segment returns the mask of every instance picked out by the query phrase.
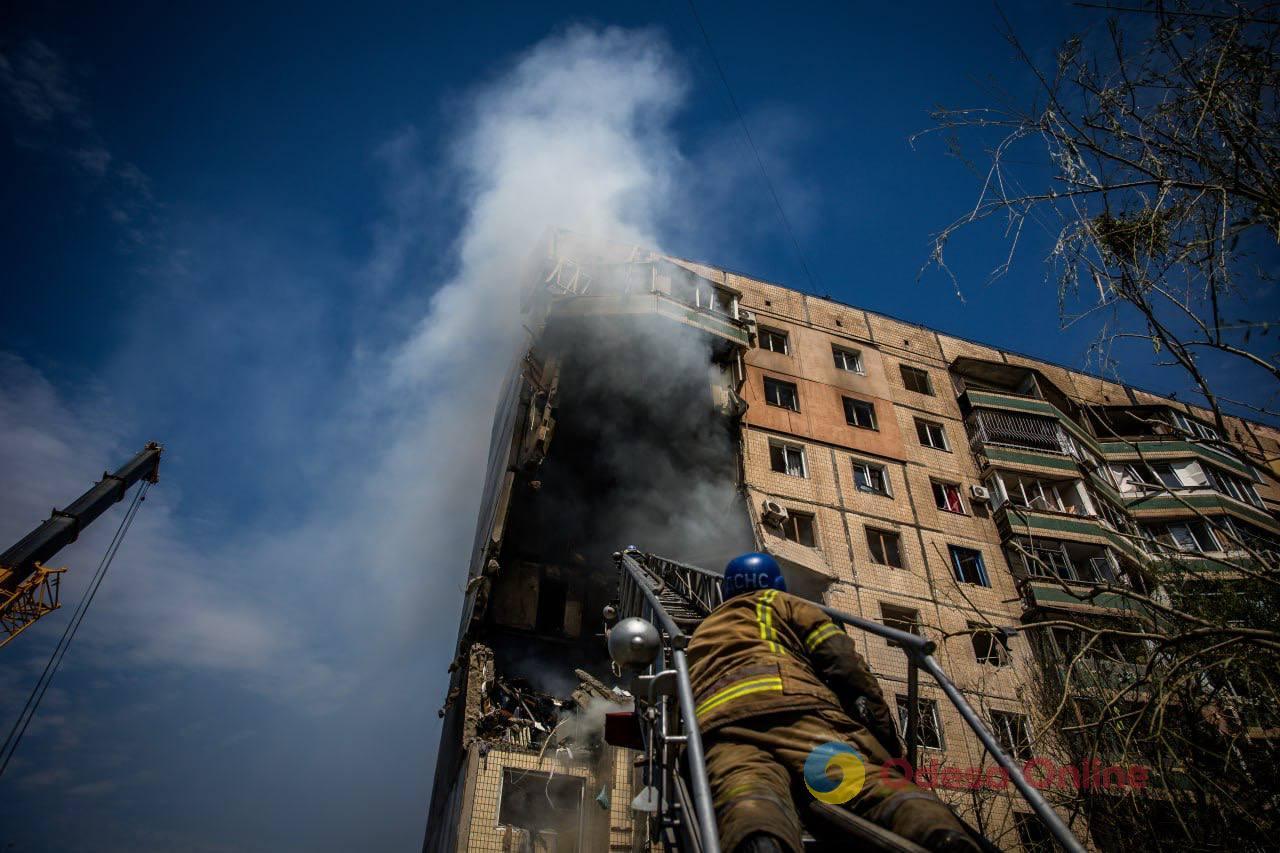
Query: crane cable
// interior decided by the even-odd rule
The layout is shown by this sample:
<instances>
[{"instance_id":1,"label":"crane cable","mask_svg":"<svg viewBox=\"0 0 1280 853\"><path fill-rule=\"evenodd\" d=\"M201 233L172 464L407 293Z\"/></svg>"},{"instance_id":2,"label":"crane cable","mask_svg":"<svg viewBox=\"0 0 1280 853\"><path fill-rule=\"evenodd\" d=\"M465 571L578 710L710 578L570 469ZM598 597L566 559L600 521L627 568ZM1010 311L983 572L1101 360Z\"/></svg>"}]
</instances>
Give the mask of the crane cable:
<instances>
[{"instance_id":1,"label":"crane cable","mask_svg":"<svg viewBox=\"0 0 1280 853\"><path fill-rule=\"evenodd\" d=\"M31 721L34 717L53 677L59 669L68 649L99 589L133 521L151 483L144 480L138 488L89 585L85 590L61 636L23 708L0 749L0 777L4 774Z\"/></svg>"}]
</instances>

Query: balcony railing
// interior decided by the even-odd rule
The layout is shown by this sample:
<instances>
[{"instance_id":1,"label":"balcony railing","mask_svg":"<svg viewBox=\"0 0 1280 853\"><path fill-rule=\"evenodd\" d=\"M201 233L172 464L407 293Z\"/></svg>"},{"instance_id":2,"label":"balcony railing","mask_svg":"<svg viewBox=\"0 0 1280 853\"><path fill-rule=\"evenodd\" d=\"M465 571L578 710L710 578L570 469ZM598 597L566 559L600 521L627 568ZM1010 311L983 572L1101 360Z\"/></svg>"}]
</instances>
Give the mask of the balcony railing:
<instances>
[{"instance_id":1,"label":"balcony railing","mask_svg":"<svg viewBox=\"0 0 1280 853\"><path fill-rule=\"evenodd\" d=\"M1065 432L1055 420L988 409L975 409L965 421L971 448L976 453L980 453L984 445L995 445L1069 456L1071 447Z\"/></svg>"}]
</instances>

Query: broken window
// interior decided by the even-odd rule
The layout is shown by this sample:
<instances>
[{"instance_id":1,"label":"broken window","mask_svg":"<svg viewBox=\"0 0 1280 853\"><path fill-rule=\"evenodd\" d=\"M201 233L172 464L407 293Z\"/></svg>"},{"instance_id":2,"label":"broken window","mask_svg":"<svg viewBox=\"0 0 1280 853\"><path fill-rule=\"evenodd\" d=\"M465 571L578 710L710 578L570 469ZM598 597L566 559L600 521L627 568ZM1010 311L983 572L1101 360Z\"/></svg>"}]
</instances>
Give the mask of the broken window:
<instances>
[{"instance_id":1,"label":"broken window","mask_svg":"<svg viewBox=\"0 0 1280 853\"><path fill-rule=\"evenodd\" d=\"M960 495L960 488L958 484L931 481L931 484L936 506L941 510L964 515L965 511Z\"/></svg>"},{"instance_id":2,"label":"broken window","mask_svg":"<svg viewBox=\"0 0 1280 853\"><path fill-rule=\"evenodd\" d=\"M968 622L968 629L972 631L971 640L977 662L996 667L1002 667L1008 664L1010 656L1009 647L1009 639L1005 632L993 627L974 622Z\"/></svg>"},{"instance_id":3,"label":"broken window","mask_svg":"<svg viewBox=\"0 0 1280 853\"><path fill-rule=\"evenodd\" d=\"M1138 462L1127 465L1127 471L1130 481L1139 487L1146 490L1157 491L1164 489L1180 489L1186 485L1173 465L1169 463L1149 463Z\"/></svg>"},{"instance_id":4,"label":"broken window","mask_svg":"<svg viewBox=\"0 0 1280 853\"><path fill-rule=\"evenodd\" d=\"M1069 509L1063 500L1063 489L1070 490L1070 484L1059 484L1033 477L1001 472L999 475L1003 483L1005 492L1010 502L1019 508L1056 512L1065 512Z\"/></svg>"},{"instance_id":5,"label":"broken window","mask_svg":"<svg viewBox=\"0 0 1280 853\"><path fill-rule=\"evenodd\" d=\"M581 830L581 814L584 786L583 778L563 774L552 776L520 769L504 769L501 789L498 821L504 832L503 848L518 851L554 851L558 853L578 853Z\"/></svg>"},{"instance_id":6,"label":"broken window","mask_svg":"<svg viewBox=\"0 0 1280 853\"><path fill-rule=\"evenodd\" d=\"M759 332L759 344L760 348L784 355L789 355L789 339L786 332L760 327Z\"/></svg>"},{"instance_id":7,"label":"broken window","mask_svg":"<svg viewBox=\"0 0 1280 853\"><path fill-rule=\"evenodd\" d=\"M563 636L565 632L565 607L568 600L568 585L563 581L544 576L538 590L537 611L535 629L538 633L555 636Z\"/></svg>"},{"instance_id":8,"label":"broken window","mask_svg":"<svg viewBox=\"0 0 1280 853\"><path fill-rule=\"evenodd\" d=\"M873 463L854 459L853 466L856 487L859 491L888 496L890 495L889 482L885 466Z\"/></svg>"},{"instance_id":9,"label":"broken window","mask_svg":"<svg viewBox=\"0 0 1280 853\"><path fill-rule=\"evenodd\" d=\"M859 428L875 430L877 426L874 405L871 403L842 396L844 411L847 422L851 425Z\"/></svg>"},{"instance_id":10,"label":"broken window","mask_svg":"<svg viewBox=\"0 0 1280 853\"><path fill-rule=\"evenodd\" d=\"M770 440L769 447L771 466L773 471L799 477L807 477L804 452L803 447Z\"/></svg>"},{"instance_id":11,"label":"broken window","mask_svg":"<svg viewBox=\"0 0 1280 853\"><path fill-rule=\"evenodd\" d=\"M864 373L863 363L860 351L841 348L833 345L833 355L836 368L849 372L860 374Z\"/></svg>"},{"instance_id":12,"label":"broken window","mask_svg":"<svg viewBox=\"0 0 1280 853\"><path fill-rule=\"evenodd\" d=\"M1014 824L1024 853L1056 853L1059 848L1049 831L1040 818L1034 814L1014 812Z\"/></svg>"},{"instance_id":13,"label":"broken window","mask_svg":"<svg viewBox=\"0 0 1280 853\"><path fill-rule=\"evenodd\" d=\"M948 546L956 580L963 583L970 583L985 586L990 586L982 555L979 551L952 545Z\"/></svg>"},{"instance_id":14,"label":"broken window","mask_svg":"<svg viewBox=\"0 0 1280 853\"><path fill-rule=\"evenodd\" d=\"M903 566L899 534L874 528L869 527L865 529L869 548L873 561L879 564L900 568Z\"/></svg>"},{"instance_id":15,"label":"broken window","mask_svg":"<svg viewBox=\"0 0 1280 853\"><path fill-rule=\"evenodd\" d=\"M922 445L938 449L948 450L944 428L942 424L917 418L915 422L918 438Z\"/></svg>"},{"instance_id":16,"label":"broken window","mask_svg":"<svg viewBox=\"0 0 1280 853\"><path fill-rule=\"evenodd\" d=\"M1207 426L1194 419L1188 417L1177 411L1172 413L1174 423L1186 434L1194 438L1206 441L1214 441L1219 439L1216 429Z\"/></svg>"},{"instance_id":17,"label":"broken window","mask_svg":"<svg viewBox=\"0 0 1280 853\"><path fill-rule=\"evenodd\" d=\"M991 727L996 740L1008 755L1023 761L1030 760L1033 756L1033 743L1027 717L1022 714L992 710L991 715Z\"/></svg>"},{"instance_id":18,"label":"broken window","mask_svg":"<svg viewBox=\"0 0 1280 853\"><path fill-rule=\"evenodd\" d=\"M1215 490L1243 502L1250 503L1260 508L1265 507L1253 484L1238 476L1222 471L1211 466L1203 466L1203 470L1210 486Z\"/></svg>"},{"instance_id":19,"label":"broken window","mask_svg":"<svg viewBox=\"0 0 1280 853\"><path fill-rule=\"evenodd\" d=\"M765 400L770 405L784 408L799 412L797 386L793 383L786 382L766 376L764 380Z\"/></svg>"},{"instance_id":20,"label":"broken window","mask_svg":"<svg viewBox=\"0 0 1280 853\"><path fill-rule=\"evenodd\" d=\"M929 374L923 370L903 364L899 366L905 389L930 396L934 394Z\"/></svg>"},{"instance_id":21,"label":"broken window","mask_svg":"<svg viewBox=\"0 0 1280 853\"><path fill-rule=\"evenodd\" d=\"M816 547L814 514L802 512L789 509L787 516L781 524L784 537L799 544L810 547Z\"/></svg>"},{"instance_id":22,"label":"broken window","mask_svg":"<svg viewBox=\"0 0 1280 853\"><path fill-rule=\"evenodd\" d=\"M1039 544L1027 541L1021 543L1023 564L1029 575L1036 577L1057 578L1068 581L1077 580L1075 569L1062 544Z\"/></svg>"},{"instance_id":23,"label":"broken window","mask_svg":"<svg viewBox=\"0 0 1280 853\"><path fill-rule=\"evenodd\" d=\"M920 636L920 615L918 610L889 604L881 603L880 607L882 623L888 627ZM887 645L897 647L899 643L890 639L886 639Z\"/></svg>"},{"instance_id":24,"label":"broken window","mask_svg":"<svg viewBox=\"0 0 1280 853\"><path fill-rule=\"evenodd\" d=\"M930 749L943 749L942 729L936 701L929 699L918 699L917 734L916 742L918 746ZM905 742L907 736L908 708L908 700L906 696L896 694L896 702L898 714L899 733Z\"/></svg>"},{"instance_id":25,"label":"broken window","mask_svg":"<svg viewBox=\"0 0 1280 853\"><path fill-rule=\"evenodd\" d=\"M1148 540L1156 544L1156 553L1171 550L1187 552L1205 552L1219 550L1219 546L1211 530L1202 520L1191 520L1142 525L1141 530Z\"/></svg>"}]
</instances>

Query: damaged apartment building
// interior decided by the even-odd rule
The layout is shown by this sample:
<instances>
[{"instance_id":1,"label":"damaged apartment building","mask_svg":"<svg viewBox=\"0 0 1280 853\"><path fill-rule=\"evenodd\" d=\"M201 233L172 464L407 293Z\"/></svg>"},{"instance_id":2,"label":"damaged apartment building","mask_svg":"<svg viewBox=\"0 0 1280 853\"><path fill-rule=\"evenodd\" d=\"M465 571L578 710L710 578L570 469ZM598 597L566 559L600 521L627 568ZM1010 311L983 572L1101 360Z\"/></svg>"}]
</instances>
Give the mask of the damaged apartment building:
<instances>
[{"instance_id":1,"label":"damaged apartment building","mask_svg":"<svg viewBox=\"0 0 1280 853\"><path fill-rule=\"evenodd\" d=\"M701 264L555 231L532 255L522 289L520 308L529 343L508 375L495 420L456 654L450 668L425 851L648 851L643 813L631 808L639 789L636 753L603 743L603 714L630 704L611 671L604 635L604 611L618 594L614 552L628 546L713 569L747 549L768 551L782 563L792 593L939 640L937 659L1014 753L1029 729L1026 685L1040 671L1024 636L966 631L972 625L1017 626L1029 613L1058 612L1108 616L1105 595L1084 601L1063 590L1123 579L1142 550L1135 538L1211 552L1224 547L1189 505L1262 542L1280 541L1280 493L1246 464L1178 436L1213 428L1202 410L1086 374ZM922 685L920 744L929 759L976 767L984 750L935 688ZM884 641L858 635L854 641L883 682L891 707L905 703L906 660ZM1005 797L984 820L1005 830L1001 848L1034 847L1039 829L1022 801ZM1252 424L1259 457L1280 455L1280 431ZM1179 502L1145 496L1143 484L1177 480Z\"/></svg>"}]
</instances>

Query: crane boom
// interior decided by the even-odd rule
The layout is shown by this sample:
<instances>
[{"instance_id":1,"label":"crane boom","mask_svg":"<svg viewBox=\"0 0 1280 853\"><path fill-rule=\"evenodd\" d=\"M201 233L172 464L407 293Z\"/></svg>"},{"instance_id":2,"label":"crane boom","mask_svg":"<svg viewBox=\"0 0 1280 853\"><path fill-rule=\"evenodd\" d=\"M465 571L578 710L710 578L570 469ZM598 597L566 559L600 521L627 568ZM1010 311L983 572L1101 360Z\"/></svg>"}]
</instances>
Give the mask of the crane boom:
<instances>
[{"instance_id":1,"label":"crane boom","mask_svg":"<svg viewBox=\"0 0 1280 853\"><path fill-rule=\"evenodd\" d=\"M54 510L50 517L0 556L0 647L41 616L58 607L58 575L61 570L49 569L42 564L79 537L80 532L113 505L121 500L132 486L144 479L153 483L157 482L162 446L151 441L126 464L113 473L107 473L91 488L62 510Z\"/></svg>"}]
</instances>

